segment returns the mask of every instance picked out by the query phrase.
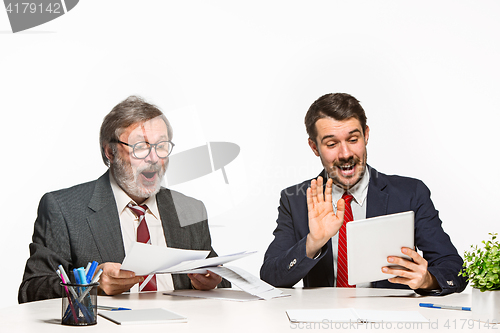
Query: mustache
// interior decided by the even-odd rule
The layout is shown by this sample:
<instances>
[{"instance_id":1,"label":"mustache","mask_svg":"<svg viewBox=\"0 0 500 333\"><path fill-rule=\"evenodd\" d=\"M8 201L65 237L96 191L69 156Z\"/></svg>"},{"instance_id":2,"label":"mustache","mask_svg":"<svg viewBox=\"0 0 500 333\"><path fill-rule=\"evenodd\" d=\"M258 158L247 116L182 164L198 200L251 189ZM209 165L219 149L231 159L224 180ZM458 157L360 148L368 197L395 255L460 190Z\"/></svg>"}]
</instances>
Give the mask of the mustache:
<instances>
[{"instance_id":1,"label":"mustache","mask_svg":"<svg viewBox=\"0 0 500 333\"><path fill-rule=\"evenodd\" d=\"M349 157L351 158L345 159L339 159L339 160L334 162L333 165L335 167L339 167L347 165L355 165L359 163L360 161L360 159L354 156Z\"/></svg>"},{"instance_id":2,"label":"mustache","mask_svg":"<svg viewBox=\"0 0 500 333\"><path fill-rule=\"evenodd\" d=\"M162 166L161 166L157 164L153 165L147 165L140 167L137 168L137 173L150 172L156 172L158 173L162 171Z\"/></svg>"}]
</instances>

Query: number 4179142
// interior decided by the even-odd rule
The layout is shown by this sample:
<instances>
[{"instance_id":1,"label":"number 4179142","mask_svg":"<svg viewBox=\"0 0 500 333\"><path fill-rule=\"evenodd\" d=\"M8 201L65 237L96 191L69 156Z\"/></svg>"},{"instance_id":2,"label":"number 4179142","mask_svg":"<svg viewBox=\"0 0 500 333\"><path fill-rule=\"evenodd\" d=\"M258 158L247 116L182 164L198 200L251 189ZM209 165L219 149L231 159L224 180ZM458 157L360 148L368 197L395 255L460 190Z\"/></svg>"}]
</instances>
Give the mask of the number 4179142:
<instances>
[{"instance_id":1,"label":"number 4179142","mask_svg":"<svg viewBox=\"0 0 500 333\"><path fill-rule=\"evenodd\" d=\"M49 3L44 9L44 4L40 3L41 4L31 3L19 3L11 4L13 3L8 3L6 10L9 14L13 12L17 14L21 13L22 14L29 14L42 13L44 12L56 14L61 14L61 4L56 2L57 3Z\"/></svg>"}]
</instances>

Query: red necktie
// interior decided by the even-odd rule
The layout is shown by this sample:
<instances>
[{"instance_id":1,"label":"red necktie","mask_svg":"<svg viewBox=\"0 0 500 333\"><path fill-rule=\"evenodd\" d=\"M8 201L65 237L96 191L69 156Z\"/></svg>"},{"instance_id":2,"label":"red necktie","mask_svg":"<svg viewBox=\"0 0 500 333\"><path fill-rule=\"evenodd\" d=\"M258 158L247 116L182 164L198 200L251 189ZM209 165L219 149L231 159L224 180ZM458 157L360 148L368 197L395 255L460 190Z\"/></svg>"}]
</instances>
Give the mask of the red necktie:
<instances>
[{"instance_id":1,"label":"red necktie","mask_svg":"<svg viewBox=\"0 0 500 333\"><path fill-rule=\"evenodd\" d=\"M347 252L346 229L346 224L353 220L352 210L351 207L351 202L354 197L346 192L342 197L345 202L345 206L344 221L339 231L338 247L337 268L337 287L355 287L355 285L348 285L348 265Z\"/></svg>"},{"instance_id":2,"label":"red necktie","mask_svg":"<svg viewBox=\"0 0 500 333\"><path fill-rule=\"evenodd\" d=\"M146 205L135 206L129 203L128 207L132 210L139 219L139 225L137 229L137 242L151 244L150 236L147 224L146 225L145 214L148 209ZM155 274L145 277L145 281L139 285L139 291L157 291L156 275ZM151 277L149 281L150 282L146 282L149 277Z\"/></svg>"}]
</instances>

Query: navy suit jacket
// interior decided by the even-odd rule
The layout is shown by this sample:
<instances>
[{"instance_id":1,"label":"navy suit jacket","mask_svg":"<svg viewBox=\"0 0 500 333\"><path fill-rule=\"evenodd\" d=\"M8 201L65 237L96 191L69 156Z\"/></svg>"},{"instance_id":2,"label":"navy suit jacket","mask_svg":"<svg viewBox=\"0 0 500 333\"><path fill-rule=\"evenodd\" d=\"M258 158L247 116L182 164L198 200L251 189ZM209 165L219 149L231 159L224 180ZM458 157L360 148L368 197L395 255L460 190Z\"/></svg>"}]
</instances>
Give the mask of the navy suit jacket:
<instances>
[{"instance_id":1,"label":"navy suit jacket","mask_svg":"<svg viewBox=\"0 0 500 333\"><path fill-rule=\"evenodd\" d=\"M465 278L457 276L463 265L462 259L441 226L441 222L430 198L430 191L421 180L404 177L383 174L368 166L370 177L367 198L367 218L413 210L415 214L415 246L423 252L423 256L428 262L428 271L435 276L441 288L437 291L416 290L419 294L436 295L443 295L455 292L461 292L467 285ZM332 245L330 239L323 247L319 258L311 259L306 256L306 237L309 232L306 196L306 191L310 184L310 180L288 188L282 191L277 222L277 227L274 232L275 238L266 252L260 274L263 280L277 287L291 287L303 278L304 287L334 287L334 275ZM372 287L410 289L405 285L391 283L387 280L372 282ZM324 169L320 175L326 180L326 173Z\"/></svg>"}]
</instances>

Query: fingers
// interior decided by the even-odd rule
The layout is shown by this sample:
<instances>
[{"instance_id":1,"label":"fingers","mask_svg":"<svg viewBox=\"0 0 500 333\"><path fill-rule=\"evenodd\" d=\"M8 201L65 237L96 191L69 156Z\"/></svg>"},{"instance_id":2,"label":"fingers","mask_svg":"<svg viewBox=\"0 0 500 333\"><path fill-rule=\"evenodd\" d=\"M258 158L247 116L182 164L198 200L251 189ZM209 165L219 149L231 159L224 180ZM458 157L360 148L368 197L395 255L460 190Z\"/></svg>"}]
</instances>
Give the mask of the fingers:
<instances>
[{"instance_id":1,"label":"fingers","mask_svg":"<svg viewBox=\"0 0 500 333\"><path fill-rule=\"evenodd\" d=\"M421 270L418 265L406 259L399 257L390 256L386 259L393 267L383 267L383 272L386 273L409 278L414 276L410 273L422 271Z\"/></svg>"},{"instance_id":2,"label":"fingers","mask_svg":"<svg viewBox=\"0 0 500 333\"><path fill-rule=\"evenodd\" d=\"M323 202L331 202L332 180L328 178L325 191L326 201L323 192L323 178L320 176L316 179L311 180L311 186L307 189L306 194L308 201L308 205L310 197L312 205L311 208L313 208L317 204Z\"/></svg>"},{"instance_id":3,"label":"fingers","mask_svg":"<svg viewBox=\"0 0 500 333\"><path fill-rule=\"evenodd\" d=\"M415 251L411 249L406 247L402 247L401 252L406 255L413 259L414 262L418 264L422 264L427 261L419 254Z\"/></svg>"},{"instance_id":4,"label":"fingers","mask_svg":"<svg viewBox=\"0 0 500 333\"><path fill-rule=\"evenodd\" d=\"M436 287L437 283L436 279L428 272L427 268L428 264L426 260L415 251L409 248L403 247L401 250L402 253L408 255L413 261L403 258L395 256L389 256L387 259L388 262L395 265L399 265L401 267L382 267L382 271L387 274L396 275L396 277L389 278L389 282L408 285L411 289L426 288L432 288Z\"/></svg>"},{"instance_id":5,"label":"fingers","mask_svg":"<svg viewBox=\"0 0 500 333\"><path fill-rule=\"evenodd\" d=\"M399 284L404 284L409 286L413 289L417 289L416 286L419 280L419 276L414 271L398 268L382 267L382 271L387 274L394 275L396 276L388 279L389 282Z\"/></svg>"},{"instance_id":6,"label":"fingers","mask_svg":"<svg viewBox=\"0 0 500 333\"><path fill-rule=\"evenodd\" d=\"M412 278L412 271L410 270L399 268L384 266L383 268L382 266L382 271L387 274L399 276L398 277Z\"/></svg>"},{"instance_id":7,"label":"fingers","mask_svg":"<svg viewBox=\"0 0 500 333\"><path fill-rule=\"evenodd\" d=\"M222 280L222 278L218 275L214 273L209 271L207 274L188 274L188 276L191 280L191 282L194 288L200 290L207 290L214 289Z\"/></svg>"},{"instance_id":8,"label":"fingers","mask_svg":"<svg viewBox=\"0 0 500 333\"><path fill-rule=\"evenodd\" d=\"M318 203L317 192L317 183L316 179L313 179L311 182L311 187L310 187L312 196L312 200L314 206L315 205Z\"/></svg>"},{"instance_id":9,"label":"fingers","mask_svg":"<svg viewBox=\"0 0 500 333\"><path fill-rule=\"evenodd\" d=\"M314 205L312 197L312 191L310 187L306 190L307 205L308 211L312 211L314 209Z\"/></svg>"},{"instance_id":10,"label":"fingers","mask_svg":"<svg viewBox=\"0 0 500 333\"><path fill-rule=\"evenodd\" d=\"M343 221L344 217L345 209L345 202L342 198L337 201L337 210L336 215L339 220Z\"/></svg>"},{"instance_id":11,"label":"fingers","mask_svg":"<svg viewBox=\"0 0 500 333\"><path fill-rule=\"evenodd\" d=\"M401 277L397 276L399 277L395 277L388 279L389 282L397 284L404 284L410 286L411 280L412 279ZM411 288L414 289L418 289L416 288Z\"/></svg>"},{"instance_id":12,"label":"fingers","mask_svg":"<svg viewBox=\"0 0 500 333\"><path fill-rule=\"evenodd\" d=\"M103 269L99 282L100 283L99 288L103 290L107 295L115 295L130 290L131 287L137 283L142 282L145 278L134 275L136 274L130 271L121 270L121 264L117 263L105 263L98 266L98 268Z\"/></svg>"},{"instance_id":13,"label":"fingers","mask_svg":"<svg viewBox=\"0 0 500 333\"><path fill-rule=\"evenodd\" d=\"M329 178L326 183L325 192L325 201L328 202L332 202L332 184L333 180L330 178Z\"/></svg>"},{"instance_id":14,"label":"fingers","mask_svg":"<svg viewBox=\"0 0 500 333\"><path fill-rule=\"evenodd\" d=\"M320 175L317 180L317 198L318 202L322 202L324 201L323 194L323 179Z\"/></svg>"}]
</instances>

